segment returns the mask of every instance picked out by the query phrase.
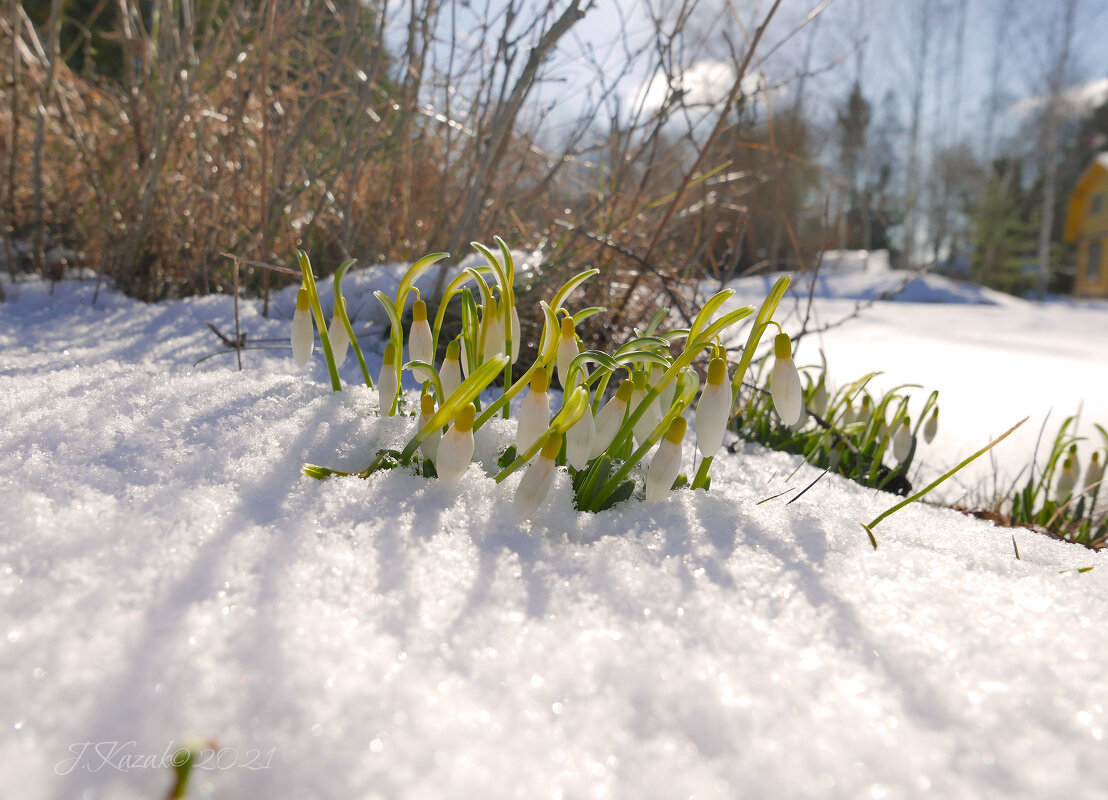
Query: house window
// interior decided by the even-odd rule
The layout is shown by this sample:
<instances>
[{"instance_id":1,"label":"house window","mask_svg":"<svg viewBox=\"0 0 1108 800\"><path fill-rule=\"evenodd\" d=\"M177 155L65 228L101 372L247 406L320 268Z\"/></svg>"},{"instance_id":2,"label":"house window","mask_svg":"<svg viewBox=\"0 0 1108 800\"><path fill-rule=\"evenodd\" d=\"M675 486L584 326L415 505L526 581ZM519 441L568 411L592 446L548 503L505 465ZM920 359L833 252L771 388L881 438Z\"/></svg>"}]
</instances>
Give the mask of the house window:
<instances>
[{"instance_id":1,"label":"house window","mask_svg":"<svg viewBox=\"0 0 1108 800\"><path fill-rule=\"evenodd\" d=\"M1104 206L1104 193L1097 193L1091 198L1089 210L1089 215L1096 215L1100 214Z\"/></svg>"},{"instance_id":2,"label":"house window","mask_svg":"<svg viewBox=\"0 0 1108 800\"><path fill-rule=\"evenodd\" d=\"M1100 281L1101 269L1102 247L1100 240L1094 240L1089 242L1087 249L1087 255L1085 269L1085 281L1088 283L1096 283Z\"/></svg>"}]
</instances>

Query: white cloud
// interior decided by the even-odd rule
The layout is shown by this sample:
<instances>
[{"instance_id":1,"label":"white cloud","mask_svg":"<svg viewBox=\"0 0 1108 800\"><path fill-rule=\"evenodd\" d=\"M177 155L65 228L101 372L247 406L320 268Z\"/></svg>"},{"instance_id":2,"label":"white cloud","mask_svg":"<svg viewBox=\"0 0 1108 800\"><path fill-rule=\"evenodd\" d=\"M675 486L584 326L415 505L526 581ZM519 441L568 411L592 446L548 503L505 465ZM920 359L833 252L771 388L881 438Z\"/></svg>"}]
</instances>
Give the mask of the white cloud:
<instances>
[{"instance_id":1,"label":"white cloud","mask_svg":"<svg viewBox=\"0 0 1108 800\"><path fill-rule=\"evenodd\" d=\"M686 106L714 106L727 98L735 79L735 66L730 62L714 60L704 60L695 63L673 77L672 84L662 70L656 71L646 83L639 86L633 94L637 106L640 101L648 112L656 110L664 104L670 91L685 91L684 102ZM743 78L742 87L744 94L750 95L765 91L765 82L760 74L749 74Z\"/></svg>"}]
</instances>

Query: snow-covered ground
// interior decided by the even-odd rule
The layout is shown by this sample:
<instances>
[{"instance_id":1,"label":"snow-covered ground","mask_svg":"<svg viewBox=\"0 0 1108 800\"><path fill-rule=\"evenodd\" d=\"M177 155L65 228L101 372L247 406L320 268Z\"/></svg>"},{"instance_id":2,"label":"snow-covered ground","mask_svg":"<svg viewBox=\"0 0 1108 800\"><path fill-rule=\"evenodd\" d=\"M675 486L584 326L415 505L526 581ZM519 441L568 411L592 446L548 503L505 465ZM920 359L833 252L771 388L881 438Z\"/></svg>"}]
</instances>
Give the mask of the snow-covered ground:
<instances>
[{"instance_id":1,"label":"snow-covered ground","mask_svg":"<svg viewBox=\"0 0 1108 800\"><path fill-rule=\"evenodd\" d=\"M1106 749L1108 568L1104 555L1017 531L1022 560L1014 559L1010 533L950 511L912 505L879 525L876 552L860 526L893 502L829 475L795 503L762 500L781 491L796 459L750 446L716 462L711 493L680 491L657 505L631 502L600 515L576 515L564 477L533 523L518 523L507 509L517 478L498 487L489 476L512 423L492 423L478 435L477 461L459 487L394 472L318 483L299 474L303 461L360 467L381 444L404 440L412 421L378 419L350 361L342 371L354 388L332 395L320 360L302 374L281 351L247 352L242 373L227 355L191 366L215 346L203 322L234 328L227 296L145 306L108 291L91 307L92 283L9 285L0 325L0 775L20 799L163 797L171 774L154 763L190 730L225 748L205 757L189 796L223 798L439 798L448 797L1101 798L1108 790ZM943 431L977 445L1046 401L1062 413L1081 400L1104 421L1104 309L1015 303L998 306L884 303L822 338L831 364L847 380L872 369L942 390ZM287 325L243 303L243 323L253 339L287 336ZM851 299L819 299L821 320L854 306ZM805 467L791 485L802 487L818 473ZM802 342L800 362L818 357ZM290 317L290 295L277 304Z\"/></svg>"}]
</instances>

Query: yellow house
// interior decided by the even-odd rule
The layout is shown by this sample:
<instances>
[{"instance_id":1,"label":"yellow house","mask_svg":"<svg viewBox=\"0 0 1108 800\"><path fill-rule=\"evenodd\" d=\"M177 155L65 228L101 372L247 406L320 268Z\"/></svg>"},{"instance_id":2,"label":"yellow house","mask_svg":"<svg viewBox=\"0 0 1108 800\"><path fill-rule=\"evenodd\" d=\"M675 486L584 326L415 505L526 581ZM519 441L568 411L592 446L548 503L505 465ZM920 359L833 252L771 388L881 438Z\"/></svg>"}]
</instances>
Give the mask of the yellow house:
<instances>
[{"instance_id":1,"label":"yellow house","mask_svg":"<svg viewBox=\"0 0 1108 800\"><path fill-rule=\"evenodd\" d=\"M1081 176L1069 200L1066 222L1063 236L1066 242L1078 243L1077 270L1074 282L1074 294L1082 296L1108 296L1108 151L1098 155Z\"/></svg>"}]
</instances>

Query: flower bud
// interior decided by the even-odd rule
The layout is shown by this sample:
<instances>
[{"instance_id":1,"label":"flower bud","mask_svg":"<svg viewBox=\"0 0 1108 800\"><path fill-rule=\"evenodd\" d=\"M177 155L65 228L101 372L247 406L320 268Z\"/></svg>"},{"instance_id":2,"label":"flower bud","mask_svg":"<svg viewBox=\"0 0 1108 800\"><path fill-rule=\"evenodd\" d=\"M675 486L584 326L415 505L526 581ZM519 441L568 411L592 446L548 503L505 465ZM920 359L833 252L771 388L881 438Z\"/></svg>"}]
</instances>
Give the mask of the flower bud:
<instances>
[{"instance_id":1,"label":"flower bud","mask_svg":"<svg viewBox=\"0 0 1108 800\"><path fill-rule=\"evenodd\" d=\"M476 412L473 403L468 403L459 410L454 420L440 440L437 450L436 470L440 479L449 483L456 482L467 470L471 462L474 450L474 442L472 428Z\"/></svg>"},{"instance_id":2,"label":"flower bud","mask_svg":"<svg viewBox=\"0 0 1108 800\"><path fill-rule=\"evenodd\" d=\"M566 455L567 463L575 469L580 470L586 465L590 457L596 432L595 423L590 404L586 404L586 409L580 420L571 427L566 435L567 448Z\"/></svg>"},{"instance_id":3,"label":"flower bud","mask_svg":"<svg viewBox=\"0 0 1108 800\"><path fill-rule=\"evenodd\" d=\"M579 350L572 318L567 316L562 318L558 345L556 366L559 382L564 390L574 388L567 386L568 373L571 362L579 354ZM583 376L583 371L578 371L578 383Z\"/></svg>"},{"instance_id":4,"label":"flower bud","mask_svg":"<svg viewBox=\"0 0 1108 800\"><path fill-rule=\"evenodd\" d=\"M938 408L935 408L932 412L925 424L923 434L925 442L929 444L933 441L937 433L938 421Z\"/></svg>"},{"instance_id":5,"label":"flower bud","mask_svg":"<svg viewBox=\"0 0 1108 800\"><path fill-rule=\"evenodd\" d=\"M396 358L394 344L390 341L385 348L381 369L379 373L377 385L379 397L379 414L391 416L393 407L398 397L399 389L396 367Z\"/></svg>"},{"instance_id":6,"label":"flower bud","mask_svg":"<svg viewBox=\"0 0 1108 800\"><path fill-rule=\"evenodd\" d=\"M823 418L826 413L829 399L828 391L825 384L825 380L822 374L813 393L811 404L811 410L817 415Z\"/></svg>"},{"instance_id":7,"label":"flower bud","mask_svg":"<svg viewBox=\"0 0 1108 800\"><path fill-rule=\"evenodd\" d=\"M550 415L548 388L549 378L544 369L538 369L532 379L528 392L521 405L518 420L516 444L517 453L522 456L543 434L549 425Z\"/></svg>"},{"instance_id":8,"label":"flower bud","mask_svg":"<svg viewBox=\"0 0 1108 800\"><path fill-rule=\"evenodd\" d=\"M312 316L310 309L310 295L307 288L300 288L297 297L296 306L291 325L291 342L294 361L298 367L302 368L306 366L312 354L314 347L314 330Z\"/></svg>"},{"instance_id":9,"label":"flower bud","mask_svg":"<svg viewBox=\"0 0 1108 800\"><path fill-rule=\"evenodd\" d=\"M336 308L328 329L329 340L336 367L340 366L345 361L350 344L350 338L338 308ZM345 312L345 297L342 301L343 312Z\"/></svg>"},{"instance_id":10,"label":"flower bud","mask_svg":"<svg viewBox=\"0 0 1108 800\"><path fill-rule=\"evenodd\" d=\"M803 408L803 392L799 375L791 356L791 341L785 333L777 334L774 347L775 361L769 379L770 389L775 409L784 424L791 426L796 424L800 419Z\"/></svg>"},{"instance_id":11,"label":"flower bud","mask_svg":"<svg viewBox=\"0 0 1108 800\"><path fill-rule=\"evenodd\" d=\"M441 430L435 428L420 446L424 457L435 462L438 444L442 436ZM417 432L424 428L434 412L434 397L429 394L424 394L421 398L421 411L416 428Z\"/></svg>"},{"instance_id":12,"label":"flower bud","mask_svg":"<svg viewBox=\"0 0 1108 800\"><path fill-rule=\"evenodd\" d=\"M514 498L514 509L521 519L530 518L538 509L548 495L552 485L555 471L555 461L561 446L561 437L555 433L547 437L539 454L528 467L517 488Z\"/></svg>"},{"instance_id":13,"label":"flower bud","mask_svg":"<svg viewBox=\"0 0 1108 800\"><path fill-rule=\"evenodd\" d=\"M1077 444L1075 443L1070 446L1068 453L1068 456L1072 464L1075 473L1080 473L1081 469L1081 463L1079 458Z\"/></svg>"},{"instance_id":14,"label":"flower bud","mask_svg":"<svg viewBox=\"0 0 1108 800\"><path fill-rule=\"evenodd\" d=\"M448 344L442 366L439 372L444 398L448 399L462 382L462 370L460 362L461 346L457 338Z\"/></svg>"},{"instance_id":15,"label":"flower bud","mask_svg":"<svg viewBox=\"0 0 1108 800\"><path fill-rule=\"evenodd\" d=\"M595 419L596 430L589 458L595 458L602 454L611 444L625 420L629 402L633 394L634 384L631 379L624 379L615 394L600 409Z\"/></svg>"},{"instance_id":16,"label":"flower bud","mask_svg":"<svg viewBox=\"0 0 1108 800\"><path fill-rule=\"evenodd\" d=\"M893 454L897 461L903 463L908 457L911 448L912 440L909 417L905 415L897 426L892 438Z\"/></svg>"},{"instance_id":17,"label":"flower bud","mask_svg":"<svg viewBox=\"0 0 1108 800\"><path fill-rule=\"evenodd\" d=\"M696 424L697 445L704 458L714 457L722 444L732 404L732 391L727 379L726 361L721 358L713 358L710 362L708 371L707 382L703 390L697 407L695 420Z\"/></svg>"},{"instance_id":18,"label":"flower bud","mask_svg":"<svg viewBox=\"0 0 1108 800\"><path fill-rule=\"evenodd\" d=\"M434 353L432 332L428 322L426 304L422 299L416 299L413 308L413 320L410 328L408 344L409 352L409 360L419 360L430 364L434 364ZM431 371L421 368L414 368L413 373L419 382L432 381L433 377Z\"/></svg>"},{"instance_id":19,"label":"flower bud","mask_svg":"<svg viewBox=\"0 0 1108 800\"><path fill-rule=\"evenodd\" d=\"M1071 495L1076 484L1077 478L1077 471L1071 458L1067 457L1064 462L1062 471L1059 477L1056 487L1056 498L1058 502L1062 502Z\"/></svg>"},{"instance_id":20,"label":"flower bud","mask_svg":"<svg viewBox=\"0 0 1108 800\"><path fill-rule=\"evenodd\" d=\"M672 405L676 392L677 384L677 380L673 379L663 387L660 388L657 400L659 410L664 414ZM653 386L657 386L666 371L662 365L656 363L651 365L648 383Z\"/></svg>"},{"instance_id":21,"label":"flower bud","mask_svg":"<svg viewBox=\"0 0 1108 800\"><path fill-rule=\"evenodd\" d=\"M664 498L672 487L680 471L682 460L681 447L687 424L684 417L677 417L671 423L648 468L645 492L645 500L652 502Z\"/></svg>"},{"instance_id":22,"label":"flower bud","mask_svg":"<svg viewBox=\"0 0 1108 800\"><path fill-rule=\"evenodd\" d=\"M481 345L482 361L489 361L504 352L505 346L503 323L495 298L489 300L489 307L485 311L482 327L482 336Z\"/></svg>"},{"instance_id":23,"label":"flower bud","mask_svg":"<svg viewBox=\"0 0 1108 800\"><path fill-rule=\"evenodd\" d=\"M1091 496L1096 494L1104 473L1104 467L1099 461L1099 452L1094 452L1086 472L1086 476L1084 489L1085 493Z\"/></svg>"}]
</instances>

